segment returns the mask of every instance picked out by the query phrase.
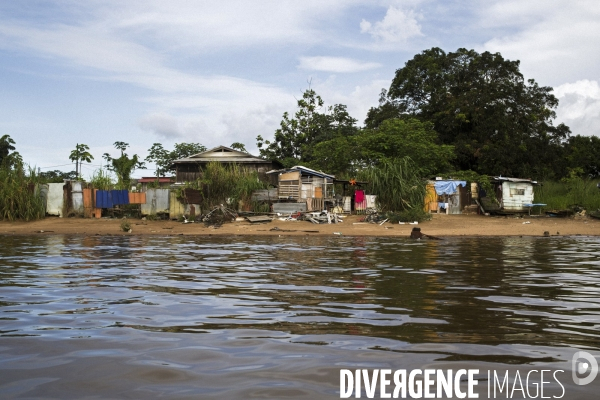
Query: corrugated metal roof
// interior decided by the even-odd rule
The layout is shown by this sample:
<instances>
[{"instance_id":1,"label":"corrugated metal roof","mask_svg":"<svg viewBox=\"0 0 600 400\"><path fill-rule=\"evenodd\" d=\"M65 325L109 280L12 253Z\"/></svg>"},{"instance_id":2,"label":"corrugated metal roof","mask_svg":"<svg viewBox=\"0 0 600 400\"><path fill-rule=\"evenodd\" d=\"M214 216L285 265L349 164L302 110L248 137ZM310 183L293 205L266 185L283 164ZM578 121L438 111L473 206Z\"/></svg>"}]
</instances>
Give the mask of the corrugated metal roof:
<instances>
[{"instance_id":1,"label":"corrugated metal roof","mask_svg":"<svg viewBox=\"0 0 600 400\"><path fill-rule=\"evenodd\" d=\"M317 176L323 178L335 179L335 175L327 174L320 171L316 171L312 169L302 166L293 166L293 167L285 169L275 170L268 171L267 174L280 173L295 171L300 171L302 174L309 175Z\"/></svg>"},{"instance_id":2,"label":"corrugated metal roof","mask_svg":"<svg viewBox=\"0 0 600 400\"><path fill-rule=\"evenodd\" d=\"M194 158L190 157L172 161L175 163L198 163L209 162L213 161L225 163L272 163L270 161L255 157L198 157Z\"/></svg>"},{"instance_id":3,"label":"corrugated metal roof","mask_svg":"<svg viewBox=\"0 0 600 400\"><path fill-rule=\"evenodd\" d=\"M173 161L174 163L207 162L215 161L219 162L252 163L270 163L270 161L254 156L248 153L237 150L224 146L218 146L207 151Z\"/></svg>"},{"instance_id":4,"label":"corrugated metal roof","mask_svg":"<svg viewBox=\"0 0 600 400\"><path fill-rule=\"evenodd\" d=\"M173 181L175 177L158 177L160 178L152 177L142 177L137 180L138 183L148 183L155 182L158 178L159 183L169 183Z\"/></svg>"},{"instance_id":5,"label":"corrugated metal roof","mask_svg":"<svg viewBox=\"0 0 600 400\"><path fill-rule=\"evenodd\" d=\"M537 184L537 181L534 181L530 179L514 178L498 176L499 177L494 177L493 179L497 181L501 181L518 182L526 183Z\"/></svg>"}]
</instances>

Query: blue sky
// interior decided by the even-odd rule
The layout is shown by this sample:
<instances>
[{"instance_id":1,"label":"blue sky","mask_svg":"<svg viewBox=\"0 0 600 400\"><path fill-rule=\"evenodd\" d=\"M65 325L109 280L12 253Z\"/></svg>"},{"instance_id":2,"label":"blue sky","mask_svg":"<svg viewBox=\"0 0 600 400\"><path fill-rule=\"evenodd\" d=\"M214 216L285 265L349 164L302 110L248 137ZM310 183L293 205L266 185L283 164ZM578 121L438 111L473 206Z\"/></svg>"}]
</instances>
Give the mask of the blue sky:
<instances>
[{"instance_id":1,"label":"blue sky","mask_svg":"<svg viewBox=\"0 0 600 400\"><path fill-rule=\"evenodd\" d=\"M596 1L509 0L501 1L435 1L431 0L379 1L338 0L320 1L116 1L111 0L0 1L0 135L9 133L26 162L46 170L53 169L72 170L67 157L77 142L89 145L95 160L82 170L87 177L101 164L103 152L116 153L112 145L115 141L129 142L130 152L144 156L155 141L170 149L177 142L198 142L210 147L242 141L250 152L256 153L256 135L271 139L284 111L294 112L296 101L309 84L322 96L327 105L346 103L352 116L362 122L369 107L377 105L380 89L389 87L395 71L418 52L436 46L450 52L462 47L481 51L499 52L506 58L521 61L521 72L541 85L553 86L560 101L557 120L570 126L574 134L599 135L600 114L600 4ZM153 175L153 164L148 171L138 171L134 176Z\"/></svg>"}]
</instances>

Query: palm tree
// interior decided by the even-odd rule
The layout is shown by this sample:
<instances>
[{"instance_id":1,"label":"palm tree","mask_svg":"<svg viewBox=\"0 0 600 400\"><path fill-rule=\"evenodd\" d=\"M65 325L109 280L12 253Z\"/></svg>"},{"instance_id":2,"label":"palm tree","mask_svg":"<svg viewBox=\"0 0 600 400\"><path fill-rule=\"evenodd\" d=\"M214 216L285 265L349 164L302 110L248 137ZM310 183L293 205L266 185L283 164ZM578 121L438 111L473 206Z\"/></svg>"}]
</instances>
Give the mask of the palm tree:
<instances>
[{"instance_id":1,"label":"palm tree","mask_svg":"<svg viewBox=\"0 0 600 400\"><path fill-rule=\"evenodd\" d=\"M75 149L70 153L69 160L76 162L76 177L80 177L81 174L79 169L80 163L84 161L89 163L95 158L88 152L89 148L86 144L77 144Z\"/></svg>"}]
</instances>

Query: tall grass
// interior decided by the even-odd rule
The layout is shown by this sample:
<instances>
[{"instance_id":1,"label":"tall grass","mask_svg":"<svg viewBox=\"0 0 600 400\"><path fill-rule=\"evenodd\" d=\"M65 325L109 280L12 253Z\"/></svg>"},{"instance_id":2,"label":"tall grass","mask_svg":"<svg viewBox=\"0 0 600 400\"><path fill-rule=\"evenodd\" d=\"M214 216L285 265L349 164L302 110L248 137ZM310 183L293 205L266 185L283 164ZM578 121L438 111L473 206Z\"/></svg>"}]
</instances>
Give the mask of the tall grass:
<instances>
[{"instance_id":1,"label":"tall grass","mask_svg":"<svg viewBox=\"0 0 600 400\"><path fill-rule=\"evenodd\" d=\"M5 166L0 167L0 220L22 220L29 221L43 218L45 215L45 210L44 203L37 186L40 180L34 169L28 168L27 173L23 164L18 163L12 168Z\"/></svg>"},{"instance_id":2,"label":"tall grass","mask_svg":"<svg viewBox=\"0 0 600 400\"><path fill-rule=\"evenodd\" d=\"M207 164L203 174L202 178L192 185L202 191L203 199L201 206L202 210L208 210L215 206L222 204L227 204L236 210L240 201L249 207L251 206L251 196L254 191L267 188L268 184L259 180L257 172L249 170L240 165L234 164L226 166L217 162L212 162Z\"/></svg>"},{"instance_id":3,"label":"tall grass","mask_svg":"<svg viewBox=\"0 0 600 400\"><path fill-rule=\"evenodd\" d=\"M600 191L597 186L598 181L593 181L577 177L572 177L559 182L550 181L544 182L534 188L534 199L535 203L539 203L548 204L544 209L551 210L563 210L575 207L581 207L587 210L592 211L600 209Z\"/></svg>"},{"instance_id":4,"label":"tall grass","mask_svg":"<svg viewBox=\"0 0 600 400\"><path fill-rule=\"evenodd\" d=\"M115 183L110 173L102 169L98 169L94 171L91 177L90 182L93 188L100 190L111 190L115 188Z\"/></svg>"},{"instance_id":5,"label":"tall grass","mask_svg":"<svg viewBox=\"0 0 600 400\"><path fill-rule=\"evenodd\" d=\"M379 209L383 212L399 212L409 210L423 210L424 201L426 190L426 183L421 176L421 171L409 157L405 157L391 161L385 161L377 165L365 169L359 172L359 179L365 181L369 182L368 189L371 194L377 195L377 201Z\"/></svg>"}]
</instances>

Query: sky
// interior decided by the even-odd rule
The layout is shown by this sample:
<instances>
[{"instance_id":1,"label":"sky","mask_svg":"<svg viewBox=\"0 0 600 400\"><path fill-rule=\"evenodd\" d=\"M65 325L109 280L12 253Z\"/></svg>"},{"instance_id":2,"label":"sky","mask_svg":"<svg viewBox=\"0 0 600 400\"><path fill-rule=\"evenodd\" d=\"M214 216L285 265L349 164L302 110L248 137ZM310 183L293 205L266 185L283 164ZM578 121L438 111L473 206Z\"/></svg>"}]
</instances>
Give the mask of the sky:
<instances>
[{"instance_id":1,"label":"sky","mask_svg":"<svg viewBox=\"0 0 600 400\"><path fill-rule=\"evenodd\" d=\"M81 169L85 178L102 166L102 154L118 155L112 144L118 140L131 144L128 153L145 157L153 143L161 143L168 149L181 142L201 143L209 148L241 141L250 153L257 155L256 136L271 139L285 112L295 113L297 100L308 87L314 89L328 105L344 104L361 125L369 108L377 105L380 91L389 87L396 70L422 51L437 46L448 52L463 48L502 53L503 58L519 60L524 77L553 88L559 102L556 124L562 122L570 127L573 135L600 135L600 3L596 0L501 0L474 1L462 0L302 0L229 0L217 1L169 0L98 0L22 1L0 0L0 136L10 134L26 163L42 170L75 170L68 157L77 143L86 143L95 159ZM134 177L153 176L155 166L148 163L148 169L135 172Z\"/></svg>"}]
</instances>

